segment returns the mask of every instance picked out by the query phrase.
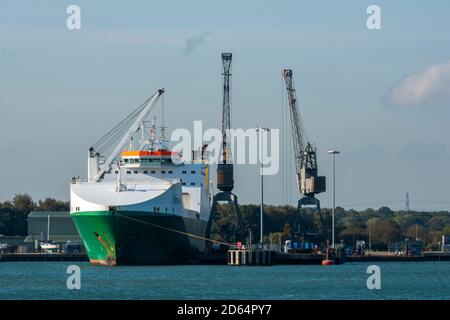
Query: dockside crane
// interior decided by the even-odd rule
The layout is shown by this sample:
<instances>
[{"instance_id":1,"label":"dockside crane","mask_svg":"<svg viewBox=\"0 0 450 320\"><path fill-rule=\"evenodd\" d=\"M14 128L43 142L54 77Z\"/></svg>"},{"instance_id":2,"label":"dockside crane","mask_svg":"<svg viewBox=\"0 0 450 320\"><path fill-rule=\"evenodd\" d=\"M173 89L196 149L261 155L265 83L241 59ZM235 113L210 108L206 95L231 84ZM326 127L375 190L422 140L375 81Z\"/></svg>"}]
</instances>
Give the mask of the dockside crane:
<instances>
[{"instance_id":1,"label":"dockside crane","mask_svg":"<svg viewBox=\"0 0 450 320\"><path fill-rule=\"evenodd\" d=\"M320 207L320 201L314 196L319 193L325 192L326 186L325 176L318 176L318 169L315 145L306 140L302 123L299 113L298 103L293 78L293 73L291 69L284 69L283 74L287 92L290 117L293 145L294 149L295 165L297 183L299 192L303 196L298 202L298 206L293 225L294 236L296 233L304 242L305 238L325 243L327 239L327 235ZM314 207L314 212L319 215L321 230L317 230L311 222L311 219L307 219L305 207Z\"/></svg>"},{"instance_id":2,"label":"dockside crane","mask_svg":"<svg viewBox=\"0 0 450 320\"><path fill-rule=\"evenodd\" d=\"M231 211L235 219L235 224L228 227L233 230L235 242L244 240L244 232L241 214L239 209L237 196L232 191L234 187L233 168L230 145L231 145L228 134L231 127L231 119L230 115L231 111L230 94L231 72L232 53L222 53L223 73L223 88L222 111L222 150L222 158L220 162L217 166L217 189L220 191L214 195L213 200L210 217L206 229L206 237L210 239L212 224L223 212L226 207ZM208 246L211 243L207 242Z\"/></svg>"}]
</instances>

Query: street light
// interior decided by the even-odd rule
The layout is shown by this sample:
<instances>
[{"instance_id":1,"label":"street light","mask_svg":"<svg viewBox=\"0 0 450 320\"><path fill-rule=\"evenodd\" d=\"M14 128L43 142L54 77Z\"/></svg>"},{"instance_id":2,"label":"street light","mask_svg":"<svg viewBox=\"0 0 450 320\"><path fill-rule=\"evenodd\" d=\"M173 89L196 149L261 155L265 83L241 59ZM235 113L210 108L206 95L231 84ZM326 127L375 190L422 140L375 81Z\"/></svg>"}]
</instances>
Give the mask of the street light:
<instances>
[{"instance_id":1,"label":"street light","mask_svg":"<svg viewBox=\"0 0 450 320\"><path fill-rule=\"evenodd\" d=\"M332 198L332 248L335 248L335 158L336 154L340 154L340 152L336 150L332 150L332 149L328 151L328 154L332 154L333 156L333 176L332 183L333 181Z\"/></svg>"},{"instance_id":2,"label":"street light","mask_svg":"<svg viewBox=\"0 0 450 320\"><path fill-rule=\"evenodd\" d=\"M268 128L262 128L258 126L257 126L256 130L258 133L261 132L261 136L259 140L261 147L261 155L260 159L261 173L260 171L261 179L261 197L260 216L260 245L262 250L263 248L263 146L264 146L262 138L262 133L265 131L270 131L270 129Z\"/></svg>"}]
</instances>

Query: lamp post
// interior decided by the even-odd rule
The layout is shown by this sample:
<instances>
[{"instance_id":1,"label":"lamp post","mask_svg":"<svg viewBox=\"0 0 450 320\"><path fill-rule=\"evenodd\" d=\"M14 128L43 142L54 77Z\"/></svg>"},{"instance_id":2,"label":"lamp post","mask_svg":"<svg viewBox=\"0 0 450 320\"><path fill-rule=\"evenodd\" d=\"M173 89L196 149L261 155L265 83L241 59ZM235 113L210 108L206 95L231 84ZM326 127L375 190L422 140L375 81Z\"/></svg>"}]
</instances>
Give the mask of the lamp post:
<instances>
[{"instance_id":1,"label":"lamp post","mask_svg":"<svg viewBox=\"0 0 450 320\"><path fill-rule=\"evenodd\" d=\"M261 152L260 153L260 164L261 186L260 184L261 190L261 196L260 217L260 246L262 250L263 248L263 175L263 149L264 143L262 137L264 136L262 135L264 131L270 131L270 129L268 128L262 128L258 126L257 126L256 130L258 133L261 132L259 139Z\"/></svg>"},{"instance_id":2,"label":"lamp post","mask_svg":"<svg viewBox=\"0 0 450 320\"><path fill-rule=\"evenodd\" d=\"M335 158L336 154L340 154L340 152L332 149L328 151L328 154L332 154L333 156L333 176L332 183L333 181L332 196L332 248L335 248Z\"/></svg>"},{"instance_id":3,"label":"lamp post","mask_svg":"<svg viewBox=\"0 0 450 320\"><path fill-rule=\"evenodd\" d=\"M49 242L50 238L50 215L48 212L47 221L47 242Z\"/></svg>"}]
</instances>

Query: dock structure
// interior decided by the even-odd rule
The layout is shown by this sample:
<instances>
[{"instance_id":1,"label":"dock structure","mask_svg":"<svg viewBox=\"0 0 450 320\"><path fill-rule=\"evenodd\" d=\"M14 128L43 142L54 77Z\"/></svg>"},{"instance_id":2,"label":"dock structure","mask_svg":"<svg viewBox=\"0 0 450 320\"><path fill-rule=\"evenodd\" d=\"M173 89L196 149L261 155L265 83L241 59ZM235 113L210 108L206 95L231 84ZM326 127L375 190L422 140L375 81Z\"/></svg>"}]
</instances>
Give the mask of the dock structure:
<instances>
[{"instance_id":1,"label":"dock structure","mask_svg":"<svg viewBox=\"0 0 450 320\"><path fill-rule=\"evenodd\" d=\"M276 252L267 250L261 250L239 249L232 249L228 251L227 257L228 265L237 266L270 266L276 262Z\"/></svg>"},{"instance_id":2,"label":"dock structure","mask_svg":"<svg viewBox=\"0 0 450 320\"><path fill-rule=\"evenodd\" d=\"M277 264L296 265L321 265L322 261L326 259L326 254L319 253L315 254L311 253L277 253Z\"/></svg>"},{"instance_id":3,"label":"dock structure","mask_svg":"<svg viewBox=\"0 0 450 320\"><path fill-rule=\"evenodd\" d=\"M440 252L424 252L423 254L417 255L392 255L394 254L386 255L381 255L373 254L369 255L351 256L346 257L347 262L410 262L433 261L450 261L450 253Z\"/></svg>"},{"instance_id":4,"label":"dock structure","mask_svg":"<svg viewBox=\"0 0 450 320\"><path fill-rule=\"evenodd\" d=\"M87 254L72 254L50 253L5 253L0 256L0 261L6 262L8 261L13 262L34 261L32 262L43 261L89 261Z\"/></svg>"},{"instance_id":5,"label":"dock structure","mask_svg":"<svg viewBox=\"0 0 450 320\"><path fill-rule=\"evenodd\" d=\"M450 261L450 252L424 252L424 255L425 261Z\"/></svg>"},{"instance_id":6,"label":"dock structure","mask_svg":"<svg viewBox=\"0 0 450 320\"><path fill-rule=\"evenodd\" d=\"M326 253L286 253L264 250L237 249L233 249L226 252L203 255L199 255L196 259L189 260L186 264L201 265L223 265L238 266L245 265L249 266L292 265L321 265L323 261L327 259ZM450 261L450 253L440 252L426 252L421 255L417 256L381 255L371 255L347 256L344 261L336 260L336 264L358 262L411 262L440 261ZM0 262L18 262L27 261L31 262L48 261L89 261L86 254L75 253L71 254L57 253L0 253Z\"/></svg>"}]
</instances>

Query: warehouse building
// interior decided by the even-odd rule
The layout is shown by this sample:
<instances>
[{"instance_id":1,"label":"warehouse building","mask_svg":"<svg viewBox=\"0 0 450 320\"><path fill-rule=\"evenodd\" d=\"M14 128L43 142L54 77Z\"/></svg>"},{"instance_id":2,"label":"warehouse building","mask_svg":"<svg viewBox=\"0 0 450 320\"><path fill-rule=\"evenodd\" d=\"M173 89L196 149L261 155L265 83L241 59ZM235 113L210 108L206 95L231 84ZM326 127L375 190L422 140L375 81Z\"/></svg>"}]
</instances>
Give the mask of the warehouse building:
<instances>
[{"instance_id":1,"label":"warehouse building","mask_svg":"<svg viewBox=\"0 0 450 320\"><path fill-rule=\"evenodd\" d=\"M49 241L60 245L61 248L68 245L82 247L82 241L71 217L70 216L70 212L59 212L37 211L33 211L28 216L28 234L24 241L27 244L37 249L40 242L45 242Z\"/></svg>"}]
</instances>

